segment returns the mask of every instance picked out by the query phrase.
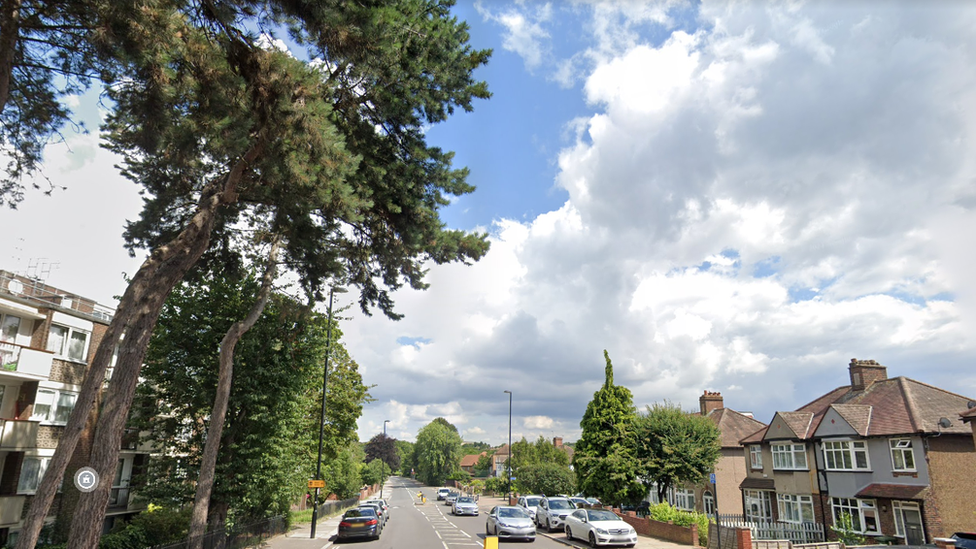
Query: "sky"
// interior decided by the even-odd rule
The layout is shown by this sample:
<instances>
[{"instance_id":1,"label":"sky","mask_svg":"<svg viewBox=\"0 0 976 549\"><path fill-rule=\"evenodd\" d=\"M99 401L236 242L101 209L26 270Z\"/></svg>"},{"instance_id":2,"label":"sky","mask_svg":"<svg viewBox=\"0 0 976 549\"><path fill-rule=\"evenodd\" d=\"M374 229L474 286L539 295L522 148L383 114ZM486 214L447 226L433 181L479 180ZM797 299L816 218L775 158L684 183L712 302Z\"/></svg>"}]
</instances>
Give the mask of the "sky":
<instances>
[{"instance_id":1,"label":"sky","mask_svg":"<svg viewBox=\"0 0 976 549\"><path fill-rule=\"evenodd\" d=\"M510 390L513 439L559 436L574 442L587 404L604 380L604 349L613 361L616 384L629 387L639 408L667 401L693 411L703 391L721 391L726 406L768 422L776 410L792 410L847 382L850 358L878 360L892 377L905 376L966 396L976 398L976 295L970 276L976 269L976 154L976 6L963 2L459 2L454 13L470 25L472 47L493 49L491 61L475 75L487 82L494 96L426 131L431 143L456 152L455 165L468 167L476 190L441 211L450 228L489 232L492 249L477 264L430 266L427 291L399 290L394 296L401 321L359 313L352 293L337 296L343 343L358 363L373 398L358 423L361 441L383 432L412 441L421 427L439 415L454 423L467 441L508 442ZM48 149L45 172L60 189L50 197L31 191L17 210L0 211L0 268L42 276L52 284L110 305L141 262L122 249L124 220L136 218L141 204L136 187L118 175L111 153L99 148L94 131ZM95 130L101 108L92 94L70 100Z\"/></svg>"}]
</instances>

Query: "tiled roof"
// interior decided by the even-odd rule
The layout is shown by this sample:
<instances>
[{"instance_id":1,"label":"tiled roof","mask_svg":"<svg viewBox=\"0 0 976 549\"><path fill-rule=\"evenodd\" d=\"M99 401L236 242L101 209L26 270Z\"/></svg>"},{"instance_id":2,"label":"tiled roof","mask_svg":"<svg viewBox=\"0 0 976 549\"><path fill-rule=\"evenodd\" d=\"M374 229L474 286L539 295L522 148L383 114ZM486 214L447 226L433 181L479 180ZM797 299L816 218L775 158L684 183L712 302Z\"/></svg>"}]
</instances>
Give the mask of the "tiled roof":
<instances>
[{"instance_id":1,"label":"tiled roof","mask_svg":"<svg viewBox=\"0 0 976 549\"><path fill-rule=\"evenodd\" d=\"M797 436L793 437L802 440L809 437L813 431L811 428L813 418L813 414L808 412L777 412L777 415L782 418L787 425L793 432Z\"/></svg>"},{"instance_id":2,"label":"tiled roof","mask_svg":"<svg viewBox=\"0 0 976 549\"><path fill-rule=\"evenodd\" d=\"M928 487L925 485L908 485L877 483L873 483L860 490L855 496L859 498L881 498L905 500L916 500L923 499L921 493Z\"/></svg>"},{"instance_id":3,"label":"tiled roof","mask_svg":"<svg viewBox=\"0 0 976 549\"><path fill-rule=\"evenodd\" d=\"M901 376L875 382L862 391L852 391L850 386L840 387L801 407L797 412L813 413L812 430L817 428L825 412L831 405L864 436L882 436L922 432L927 433L949 433L964 434L972 431L966 426L954 421L948 429L937 426L940 419L958 417L959 410L965 409L972 399L908 378ZM871 407L866 432L861 429L865 418L861 409L839 407L835 405L858 405Z\"/></svg>"},{"instance_id":4,"label":"tiled roof","mask_svg":"<svg viewBox=\"0 0 976 549\"><path fill-rule=\"evenodd\" d=\"M775 486L774 479L770 478L763 478L747 477L740 483L739 487L742 489L751 489L774 490Z\"/></svg>"},{"instance_id":5,"label":"tiled roof","mask_svg":"<svg viewBox=\"0 0 976 549\"><path fill-rule=\"evenodd\" d=\"M830 406L861 436L867 436L868 430L871 420L872 406L853 404L834 404Z\"/></svg>"},{"instance_id":6,"label":"tiled roof","mask_svg":"<svg viewBox=\"0 0 976 549\"><path fill-rule=\"evenodd\" d=\"M768 426L766 426L739 441L741 445L744 445L754 443L759 443L763 440L765 435L768 430Z\"/></svg>"},{"instance_id":7,"label":"tiled roof","mask_svg":"<svg viewBox=\"0 0 976 549\"><path fill-rule=\"evenodd\" d=\"M711 411L707 417L712 420L719 429L720 433L720 440L722 448L736 448L740 447L740 440L765 427L765 424L748 416L727 408L719 408Z\"/></svg>"},{"instance_id":8,"label":"tiled roof","mask_svg":"<svg viewBox=\"0 0 976 549\"><path fill-rule=\"evenodd\" d=\"M461 459L460 466L463 467L472 467L476 465L480 457L487 454L483 452L479 454L474 454L466 455Z\"/></svg>"},{"instance_id":9,"label":"tiled roof","mask_svg":"<svg viewBox=\"0 0 976 549\"><path fill-rule=\"evenodd\" d=\"M494 451L493 455L496 456L508 456L510 452L509 451L509 446L506 444L504 444Z\"/></svg>"}]
</instances>

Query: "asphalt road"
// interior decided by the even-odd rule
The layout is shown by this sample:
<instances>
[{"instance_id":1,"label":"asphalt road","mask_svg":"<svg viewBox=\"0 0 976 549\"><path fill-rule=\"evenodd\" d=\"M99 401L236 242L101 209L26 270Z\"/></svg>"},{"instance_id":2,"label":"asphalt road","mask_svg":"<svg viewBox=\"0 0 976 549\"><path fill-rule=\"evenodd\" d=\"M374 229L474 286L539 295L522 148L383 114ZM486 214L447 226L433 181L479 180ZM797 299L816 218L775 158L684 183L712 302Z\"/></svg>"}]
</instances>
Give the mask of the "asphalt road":
<instances>
[{"instance_id":1,"label":"asphalt road","mask_svg":"<svg viewBox=\"0 0 976 549\"><path fill-rule=\"evenodd\" d=\"M429 549L476 549L484 546L486 513L492 503L485 501L480 502L481 514L476 517L469 516L457 517L450 514L450 507L436 500L436 488L427 487L408 479L394 477L387 485L385 495L391 507L390 518L378 541L344 541L334 540L329 549L343 547L349 548L392 549L424 548ZM501 541L499 545L508 549L525 546L535 549L566 549L564 545L539 534L533 543ZM416 505L418 491L422 491L428 497L425 505Z\"/></svg>"}]
</instances>

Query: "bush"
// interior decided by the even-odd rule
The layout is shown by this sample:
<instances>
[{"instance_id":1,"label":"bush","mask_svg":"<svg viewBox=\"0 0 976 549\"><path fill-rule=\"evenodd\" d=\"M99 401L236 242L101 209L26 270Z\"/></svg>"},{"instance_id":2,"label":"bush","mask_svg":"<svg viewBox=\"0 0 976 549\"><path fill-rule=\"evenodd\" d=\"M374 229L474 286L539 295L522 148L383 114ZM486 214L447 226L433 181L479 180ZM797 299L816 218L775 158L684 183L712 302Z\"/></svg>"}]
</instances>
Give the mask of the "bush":
<instances>
[{"instance_id":1,"label":"bush","mask_svg":"<svg viewBox=\"0 0 976 549\"><path fill-rule=\"evenodd\" d=\"M838 536L838 540L847 545L863 545L865 542L865 538L857 533L853 527L853 519L849 513L841 513L837 521L837 525L831 526L831 530Z\"/></svg>"},{"instance_id":2,"label":"bush","mask_svg":"<svg viewBox=\"0 0 976 549\"><path fill-rule=\"evenodd\" d=\"M491 477L485 480L485 490L494 494L500 493L504 491L506 487L505 483L503 479L499 477Z\"/></svg>"},{"instance_id":3,"label":"bush","mask_svg":"<svg viewBox=\"0 0 976 549\"><path fill-rule=\"evenodd\" d=\"M658 504L650 506L648 518L661 522L671 522L676 525L685 527L689 527L693 524L697 526L700 546L707 546L709 527L709 518L706 514L681 510L671 506L666 502L662 502Z\"/></svg>"}]
</instances>

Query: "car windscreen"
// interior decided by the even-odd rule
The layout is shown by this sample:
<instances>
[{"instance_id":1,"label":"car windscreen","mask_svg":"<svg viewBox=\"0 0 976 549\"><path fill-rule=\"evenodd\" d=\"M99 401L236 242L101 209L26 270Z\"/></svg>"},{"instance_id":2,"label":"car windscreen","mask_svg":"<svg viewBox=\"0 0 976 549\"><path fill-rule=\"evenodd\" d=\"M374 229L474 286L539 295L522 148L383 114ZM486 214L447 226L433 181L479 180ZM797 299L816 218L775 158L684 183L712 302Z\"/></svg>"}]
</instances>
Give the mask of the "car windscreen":
<instances>
[{"instance_id":1,"label":"car windscreen","mask_svg":"<svg viewBox=\"0 0 976 549\"><path fill-rule=\"evenodd\" d=\"M344 516L347 518L368 517L375 517L376 513L374 509L366 508L359 508L355 509L351 509L346 512Z\"/></svg>"},{"instance_id":2,"label":"car windscreen","mask_svg":"<svg viewBox=\"0 0 976 549\"><path fill-rule=\"evenodd\" d=\"M523 510L519 508L502 508L498 510L498 516L506 518L529 518L527 513Z\"/></svg>"},{"instance_id":3,"label":"car windscreen","mask_svg":"<svg viewBox=\"0 0 976 549\"><path fill-rule=\"evenodd\" d=\"M593 521L600 521L621 520L614 512L603 510L589 510L588 513L588 520Z\"/></svg>"},{"instance_id":4,"label":"car windscreen","mask_svg":"<svg viewBox=\"0 0 976 549\"><path fill-rule=\"evenodd\" d=\"M469 497L461 497L457 499L457 503L474 503L474 502L473 498Z\"/></svg>"},{"instance_id":5,"label":"car windscreen","mask_svg":"<svg viewBox=\"0 0 976 549\"><path fill-rule=\"evenodd\" d=\"M549 509L562 510L575 509L575 507L572 503L567 500L549 500Z\"/></svg>"},{"instance_id":6,"label":"car windscreen","mask_svg":"<svg viewBox=\"0 0 976 549\"><path fill-rule=\"evenodd\" d=\"M526 498L526 505L531 507L532 506L538 506L539 502L540 502L541 498L532 497L530 498Z\"/></svg>"}]
</instances>

